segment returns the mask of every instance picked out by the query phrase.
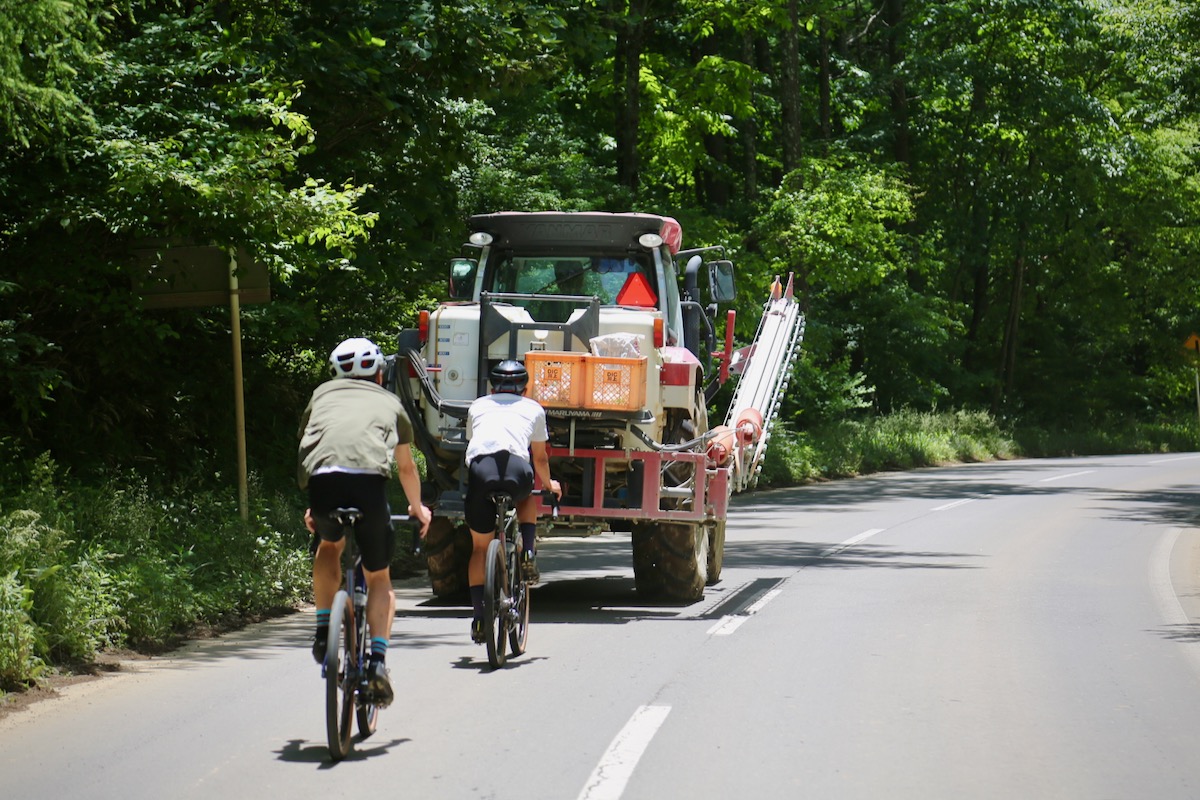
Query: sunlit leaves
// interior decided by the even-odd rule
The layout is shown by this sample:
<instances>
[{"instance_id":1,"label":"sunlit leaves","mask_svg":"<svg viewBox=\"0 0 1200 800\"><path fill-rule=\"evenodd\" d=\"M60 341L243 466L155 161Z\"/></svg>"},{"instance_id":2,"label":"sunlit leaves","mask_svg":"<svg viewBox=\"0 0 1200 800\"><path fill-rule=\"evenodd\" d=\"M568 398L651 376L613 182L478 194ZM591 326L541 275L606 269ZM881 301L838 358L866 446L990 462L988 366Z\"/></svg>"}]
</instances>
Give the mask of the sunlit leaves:
<instances>
[{"instance_id":1,"label":"sunlit leaves","mask_svg":"<svg viewBox=\"0 0 1200 800\"><path fill-rule=\"evenodd\" d=\"M819 283L839 291L862 290L879 283L886 275L907 265L898 227L912 218L911 189L886 170L843 158L808 159L800 169L789 175L756 225L756 233L762 238L764 253L775 262L777 272L797 271L807 283Z\"/></svg>"},{"instance_id":2,"label":"sunlit leaves","mask_svg":"<svg viewBox=\"0 0 1200 800\"><path fill-rule=\"evenodd\" d=\"M271 77L260 65L242 55L250 43L221 31L201 14L188 18L165 17L142 27L140 34L111 51L105 71L96 77L92 99L101 123L93 157L109 172L106 207L96 209L111 230L145 236L167 232L195 240L236 242L261 251L282 240L315 244L349 254L375 218L362 217L353 210L363 191L348 183L336 191L325 180L309 179L300 187L289 186L299 158L312 146L316 135L308 119L291 107L303 88L298 83Z\"/></svg>"},{"instance_id":3,"label":"sunlit leaves","mask_svg":"<svg viewBox=\"0 0 1200 800\"><path fill-rule=\"evenodd\" d=\"M12 143L22 147L53 140L56 128L82 128L91 120L87 105L76 95L75 84L79 71L95 53L98 32L87 0L0 0L0 148Z\"/></svg>"}]
</instances>

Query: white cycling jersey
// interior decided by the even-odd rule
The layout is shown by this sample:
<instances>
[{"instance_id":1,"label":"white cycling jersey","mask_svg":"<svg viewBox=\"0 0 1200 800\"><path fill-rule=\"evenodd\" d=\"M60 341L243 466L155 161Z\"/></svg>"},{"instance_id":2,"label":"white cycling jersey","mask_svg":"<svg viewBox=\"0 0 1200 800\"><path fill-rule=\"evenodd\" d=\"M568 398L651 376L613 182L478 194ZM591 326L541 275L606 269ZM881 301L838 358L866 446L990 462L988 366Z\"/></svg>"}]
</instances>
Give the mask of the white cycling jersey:
<instances>
[{"instance_id":1,"label":"white cycling jersey","mask_svg":"<svg viewBox=\"0 0 1200 800\"><path fill-rule=\"evenodd\" d=\"M529 459L530 442L544 442L549 440L544 409L537 401L514 393L497 393L481 397L472 402L468 412L466 432L468 440L466 459L468 464L478 456L504 451L509 452L524 459Z\"/></svg>"}]
</instances>

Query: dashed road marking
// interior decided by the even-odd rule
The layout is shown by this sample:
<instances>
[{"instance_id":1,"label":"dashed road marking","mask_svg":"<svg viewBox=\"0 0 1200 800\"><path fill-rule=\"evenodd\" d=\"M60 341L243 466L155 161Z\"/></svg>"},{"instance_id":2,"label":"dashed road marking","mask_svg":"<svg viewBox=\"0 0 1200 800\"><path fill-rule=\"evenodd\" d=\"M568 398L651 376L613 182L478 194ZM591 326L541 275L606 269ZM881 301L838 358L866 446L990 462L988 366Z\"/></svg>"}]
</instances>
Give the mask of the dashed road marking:
<instances>
[{"instance_id":1,"label":"dashed road marking","mask_svg":"<svg viewBox=\"0 0 1200 800\"><path fill-rule=\"evenodd\" d=\"M579 795L577 800L619 800L638 762L670 711L670 706L648 705L639 707L611 743Z\"/></svg>"},{"instance_id":2,"label":"dashed road marking","mask_svg":"<svg viewBox=\"0 0 1200 800\"><path fill-rule=\"evenodd\" d=\"M943 511L974 502L980 498L975 497L970 498L965 498L958 500L933 508L932 511Z\"/></svg>"},{"instance_id":3,"label":"dashed road marking","mask_svg":"<svg viewBox=\"0 0 1200 800\"><path fill-rule=\"evenodd\" d=\"M827 557L842 551L878 534L885 531L887 529L870 529L866 531L848 539L841 543L830 547L820 552L821 557Z\"/></svg>"},{"instance_id":4,"label":"dashed road marking","mask_svg":"<svg viewBox=\"0 0 1200 800\"><path fill-rule=\"evenodd\" d=\"M1087 470L1044 478L1037 482L1050 482L1085 475L1095 472L1095 470Z\"/></svg>"},{"instance_id":5,"label":"dashed road marking","mask_svg":"<svg viewBox=\"0 0 1200 800\"><path fill-rule=\"evenodd\" d=\"M783 592L779 589L774 589L769 591L755 602L747 607L742 613L723 617L707 631L707 635L730 635L735 631L752 615L757 613L770 601Z\"/></svg>"}]
</instances>

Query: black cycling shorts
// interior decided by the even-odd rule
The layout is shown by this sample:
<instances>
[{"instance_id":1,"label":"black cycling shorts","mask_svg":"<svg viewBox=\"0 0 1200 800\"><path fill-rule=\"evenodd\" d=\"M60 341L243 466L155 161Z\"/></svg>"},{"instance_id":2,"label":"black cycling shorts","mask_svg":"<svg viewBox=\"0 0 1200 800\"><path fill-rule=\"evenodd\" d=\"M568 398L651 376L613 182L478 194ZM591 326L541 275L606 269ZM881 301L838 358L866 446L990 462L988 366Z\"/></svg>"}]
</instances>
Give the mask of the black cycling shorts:
<instances>
[{"instance_id":1,"label":"black cycling shorts","mask_svg":"<svg viewBox=\"0 0 1200 800\"><path fill-rule=\"evenodd\" d=\"M329 516L336 508L357 507L364 515L355 528L356 542L365 569L372 571L384 569L390 565L394 548L395 537L391 526L390 509L386 495L387 477L379 475L331 472L311 476L308 485L310 509L321 540L337 542L344 536L340 525Z\"/></svg>"},{"instance_id":2,"label":"black cycling shorts","mask_svg":"<svg viewBox=\"0 0 1200 800\"><path fill-rule=\"evenodd\" d=\"M467 523L471 530L480 533L494 533L496 509L488 494L495 492L507 492L516 502L528 496L533 491L534 473L529 461L506 451L476 457L469 466L465 513Z\"/></svg>"}]
</instances>

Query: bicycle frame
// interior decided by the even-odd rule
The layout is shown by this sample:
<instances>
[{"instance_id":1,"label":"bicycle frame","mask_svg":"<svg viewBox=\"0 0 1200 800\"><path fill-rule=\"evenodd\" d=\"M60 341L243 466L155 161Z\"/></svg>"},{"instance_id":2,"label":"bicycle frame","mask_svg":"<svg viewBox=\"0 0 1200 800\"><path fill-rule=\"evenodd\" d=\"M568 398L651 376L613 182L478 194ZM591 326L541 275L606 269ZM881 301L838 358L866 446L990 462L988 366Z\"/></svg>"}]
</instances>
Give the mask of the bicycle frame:
<instances>
[{"instance_id":1,"label":"bicycle frame","mask_svg":"<svg viewBox=\"0 0 1200 800\"><path fill-rule=\"evenodd\" d=\"M347 666L353 668L353 675L357 678L358 693L365 691L367 683L366 669L370 651L369 642L369 630L366 619L368 591L360 554L354 551L352 562L345 571L345 586L352 587L351 626L354 633L354 663Z\"/></svg>"}]
</instances>

